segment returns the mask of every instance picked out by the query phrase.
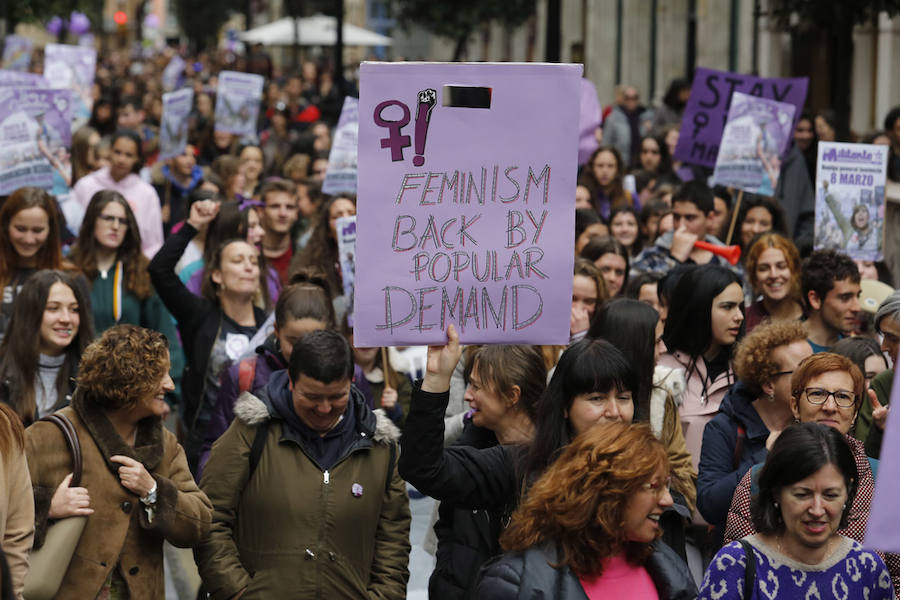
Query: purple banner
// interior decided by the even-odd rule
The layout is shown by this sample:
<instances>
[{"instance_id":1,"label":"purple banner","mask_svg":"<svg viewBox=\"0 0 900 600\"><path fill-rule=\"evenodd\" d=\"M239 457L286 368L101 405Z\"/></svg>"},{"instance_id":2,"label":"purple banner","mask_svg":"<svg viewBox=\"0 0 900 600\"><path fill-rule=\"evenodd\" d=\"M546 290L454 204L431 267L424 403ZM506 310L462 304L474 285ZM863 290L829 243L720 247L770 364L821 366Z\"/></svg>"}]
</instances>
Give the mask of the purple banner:
<instances>
[{"instance_id":1,"label":"purple banner","mask_svg":"<svg viewBox=\"0 0 900 600\"><path fill-rule=\"evenodd\" d=\"M454 323L464 343L566 344L568 340L571 303L575 193L581 65L545 64L366 63L362 64L359 113L359 185L354 340L361 347L439 343L446 338L446 325Z\"/></svg>"},{"instance_id":2,"label":"purple banner","mask_svg":"<svg viewBox=\"0 0 900 600\"><path fill-rule=\"evenodd\" d=\"M51 87L45 78L39 75L31 73L8 70L0 70L0 87L36 87L47 88Z\"/></svg>"},{"instance_id":3,"label":"purple banner","mask_svg":"<svg viewBox=\"0 0 900 600\"><path fill-rule=\"evenodd\" d=\"M57 89L69 89L73 91L75 100L77 104L73 110L74 125L76 129L87 122L90 118L93 100L92 91L96 65L96 49L91 47L57 44L48 44L45 48L44 71L44 76L50 83L50 87Z\"/></svg>"},{"instance_id":4,"label":"purple banner","mask_svg":"<svg viewBox=\"0 0 900 600\"><path fill-rule=\"evenodd\" d=\"M802 110L808 89L808 78L765 78L698 67L695 72L691 93L683 116L678 143L673 158L689 163L714 168L733 92L741 92L745 94L792 104L796 107L794 125Z\"/></svg>"},{"instance_id":5,"label":"purple banner","mask_svg":"<svg viewBox=\"0 0 900 600\"><path fill-rule=\"evenodd\" d=\"M0 68L18 71L27 71L30 64L33 43L31 39L23 36L15 35L7 35L5 41L2 59L0 62Z\"/></svg>"},{"instance_id":6,"label":"purple banner","mask_svg":"<svg viewBox=\"0 0 900 600\"><path fill-rule=\"evenodd\" d=\"M857 260L876 261L883 260L886 172L889 146L827 142L819 142L816 179L815 234L815 249L837 249Z\"/></svg>"},{"instance_id":7,"label":"purple banner","mask_svg":"<svg viewBox=\"0 0 900 600\"><path fill-rule=\"evenodd\" d=\"M792 136L795 106L788 104L735 92L722 138L713 176L714 184L738 188L754 193L772 196L780 173L781 158Z\"/></svg>"},{"instance_id":8,"label":"purple banner","mask_svg":"<svg viewBox=\"0 0 900 600\"><path fill-rule=\"evenodd\" d=\"M347 96L344 103L334 135L334 140L330 151L327 171L322 186L322 192L332 195L344 193L357 194L357 169L359 112L358 99Z\"/></svg>"},{"instance_id":9,"label":"purple banner","mask_svg":"<svg viewBox=\"0 0 900 600\"><path fill-rule=\"evenodd\" d=\"M222 71L219 75L215 111L215 129L250 138L255 138L257 121L265 78L259 75L229 71Z\"/></svg>"},{"instance_id":10,"label":"purple banner","mask_svg":"<svg viewBox=\"0 0 900 600\"><path fill-rule=\"evenodd\" d=\"M885 552L900 553L900 521L897 517L897 501L900 496L900 408L900 370L896 366L891 391L890 405L894 407L888 411L887 422L880 454L880 463L866 529L865 547ZM874 423L870 427L877 427Z\"/></svg>"},{"instance_id":11,"label":"purple banner","mask_svg":"<svg viewBox=\"0 0 900 600\"><path fill-rule=\"evenodd\" d=\"M72 95L69 90L0 87L0 195L8 195L20 187L29 186L48 188L52 187L54 170L66 172L72 168L67 150L71 145L71 109L73 104Z\"/></svg>"}]
</instances>

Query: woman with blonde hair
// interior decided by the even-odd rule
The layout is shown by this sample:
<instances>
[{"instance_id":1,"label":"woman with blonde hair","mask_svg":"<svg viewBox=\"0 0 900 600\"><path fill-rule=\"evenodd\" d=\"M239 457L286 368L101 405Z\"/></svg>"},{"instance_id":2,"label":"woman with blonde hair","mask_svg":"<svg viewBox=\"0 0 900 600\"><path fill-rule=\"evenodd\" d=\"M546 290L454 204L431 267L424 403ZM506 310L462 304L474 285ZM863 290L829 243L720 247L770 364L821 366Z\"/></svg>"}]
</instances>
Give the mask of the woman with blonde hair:
<instances>
[{"instance_id":1,"label":"woman with blonde hair","mask_svg":"<svg viewBox=\"0 0 900 600\"><path fill-rule=\"evenodd\" d=\"M620 422L595 425L570 443L531 488L527 497L515 512L500 541L506 553L485 566L474 597L495 600L522 598L576 599L609 597L686 599L696 597L696 589L687 566L670 548L658 541L661 534L659 518L672 501L669 489L669 466L665 447L646 425L630 425Z\"/></svg>"}]
</instances>

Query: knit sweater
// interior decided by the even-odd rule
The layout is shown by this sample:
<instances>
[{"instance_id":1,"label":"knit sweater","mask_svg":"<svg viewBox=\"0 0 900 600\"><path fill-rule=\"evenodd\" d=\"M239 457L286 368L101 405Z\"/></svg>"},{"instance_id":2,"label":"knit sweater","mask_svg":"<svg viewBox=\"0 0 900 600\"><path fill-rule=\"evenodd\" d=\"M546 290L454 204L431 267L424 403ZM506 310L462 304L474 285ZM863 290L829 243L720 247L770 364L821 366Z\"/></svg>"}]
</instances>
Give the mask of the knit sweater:
<instances>
[{"instance_id":1,"label":"knit sweater","mask_svg":"<svg viewBox=\"0 0 900 600\"><path fill-rule=\"evenodd\" d=\"M753 546L755 563L755 581L749 598L743 598L746 557L740 542L729 543L718 552L707 569L699 594L699 600L728 600L732 599L757 600L780 598L866 598L870 600L890 600L894 598L893 587L885 565L878 555L863 548L857 541L839 536L839 544L827 558L817 565L809 565L795 561L763 542L758 535L745 538Z\"/></svg>"}]
</instances>

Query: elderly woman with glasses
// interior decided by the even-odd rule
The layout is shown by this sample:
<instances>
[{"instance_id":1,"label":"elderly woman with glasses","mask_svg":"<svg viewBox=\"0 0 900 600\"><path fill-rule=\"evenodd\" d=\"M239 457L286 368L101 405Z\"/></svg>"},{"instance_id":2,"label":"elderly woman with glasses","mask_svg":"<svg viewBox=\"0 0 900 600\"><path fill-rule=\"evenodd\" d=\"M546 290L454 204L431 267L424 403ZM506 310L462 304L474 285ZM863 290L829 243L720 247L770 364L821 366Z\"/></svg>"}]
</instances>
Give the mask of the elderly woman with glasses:
<instances>
[{"instance_id":1,"label":"elderly woman with glasses","mask_svg":"<svg viewBox=\"0 0 900 600\"><path fill-rule=\"evenodd\" d=\"M865 378L858 367L848 358L832 353L820 353L807 358L796 367L791 377L791 410L795 419L803 423L814 422L829 426L841 433L846 440L854 456L858 473L857 490L848 514L837 533L863 542L879 461L867 457L862 443L850 435L866 390ZM751 517L751 497L757 492L760 466L756 465L747 472L737 487L727 517L725 536L726 543L758 532ZM896 590L900 588L900 555L885 554L884 558Z\"/></svg>"}]
</instances>

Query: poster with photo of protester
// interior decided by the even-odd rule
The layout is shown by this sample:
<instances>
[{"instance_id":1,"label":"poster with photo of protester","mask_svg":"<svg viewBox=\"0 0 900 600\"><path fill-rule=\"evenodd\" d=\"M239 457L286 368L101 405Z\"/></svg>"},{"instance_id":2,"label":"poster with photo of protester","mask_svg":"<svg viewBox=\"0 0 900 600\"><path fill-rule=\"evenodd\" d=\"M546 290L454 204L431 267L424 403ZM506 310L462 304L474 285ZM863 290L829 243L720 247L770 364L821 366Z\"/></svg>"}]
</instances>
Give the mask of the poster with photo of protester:
<instances>
[{"instance_id":1,"label":"poster with photo of protester","mask_svg":"<svg viewBox=\"0 0 900 600\"><path fill-rule=\"evenodd\" d=\"M93 101L92 90L95 75L96 63L96 49L92 47L58 44L49 44L45 47L44 70L44 77L49 83L51 88L72 90L75 103L72 113L73 122L72 129L76 130L89 121L91 114Z\"/></svg>"},{"instance_id":2,"label":"poster with photo of protester","mask_svg":"<svg viewBox=\"0 0 900 600\"><path fill-rule=\"evenodd\" d=\"M856 144L832 142L819 142L815 187L816 191L815 216L815 249L837 249L858 260L879 261L884 259L883 251L886 171L889 147L881 145Z\"/></svg>"},{"instance_id":3,"label":"poster with photo of protester","mask_svg":"<svg viewBox=\"0 0 900 600\"><path fill-rule=\"evenodd\" d=\"M186 88L173 92L162 94L163 108L160 129L160 141L159 160L164 160L183 154L187 145L189 124L189 117L193 103L193 89Z\"/></svg>"},{"instance_id":4,"label":"poster with photo of protester","mask_svg":"<svg viewBox=\"0 0 900 600\"><path fill-rule=\"evenodd\" d=\"M792 137L794 113L796 109L794 105L734 92L717 157L713 178L715 184L744 190L748 192L769 196L773 195L781 169L781 159Z\"/></svg>"},{"instance_id":5,"label":"poster with photo of protester","mask_svg":"<svg viewBox=\"0 0 900 600\"><path fill-rule=\"evenodd\" d=\"M256 138L257 123L264 82L264 78L260 75L227 71L222 71L219 75L216 95L215 118L215 129L219 131L226 131L242 137Z\"/></svg>"},{"instance_id":6,"label":"poster with photo of protester","mask_svg":"<svg viewBox=\"0 0 900 600\"><path fill-rule=\"evenodd\" d=\"M5 39L3 54L0 63L0 68L16 71L27 71L30 65L33 43L31 39L25 36L13 35L8 35Z\"/></svg>"},{"instance_id":7,"label":"poster with photo of protester","mask_svg":"<svg viewBox=\"0 0 900 600\"><path fill-rule=\"evenodd\" d=\"M29 186L48 188L52 186L55 172L65 177L72 170L69 149L71 145L71 110L73 103L71 90L0 87L0 195L8 195L20 187Z\"/></svg>"},{"instance_id":8,"label":"poster with photo of protester","mask_svg":"<svg viewBox=\"0 0 900 600\"><path fill-rule=\"evenodd\" d=\"M330 151L328 166L322 188L323 193L334 195L343 193L357 194L357 154L359 115L359 99L348 96L345 100L334 135L334 140Z\"/></svg>"}]
</instances>

